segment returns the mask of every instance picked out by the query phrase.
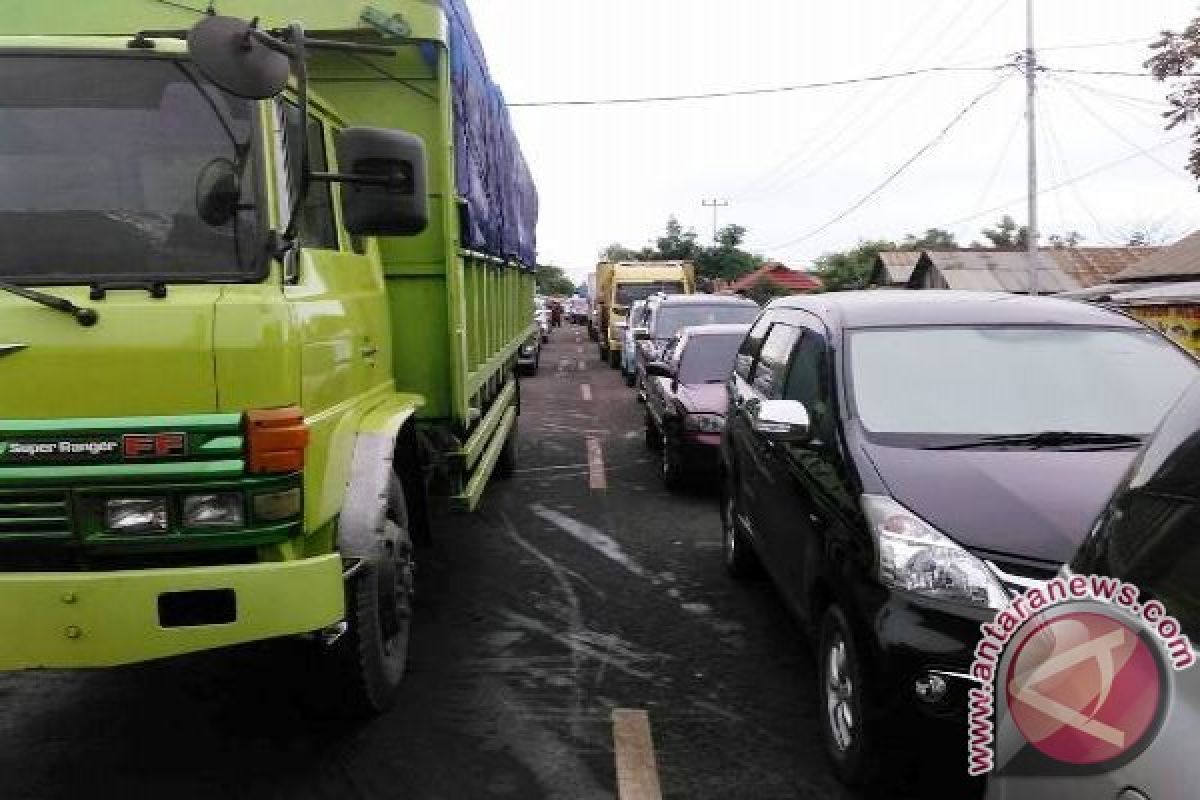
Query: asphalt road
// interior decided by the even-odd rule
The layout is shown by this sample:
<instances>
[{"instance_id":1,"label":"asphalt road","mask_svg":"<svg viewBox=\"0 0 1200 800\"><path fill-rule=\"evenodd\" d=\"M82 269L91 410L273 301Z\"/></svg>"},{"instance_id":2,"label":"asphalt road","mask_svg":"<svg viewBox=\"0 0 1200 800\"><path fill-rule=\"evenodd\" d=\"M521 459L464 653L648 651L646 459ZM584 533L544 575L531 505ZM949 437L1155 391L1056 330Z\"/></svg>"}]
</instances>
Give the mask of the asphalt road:
<instances>
[{"instance_id":1,"label":"asphalt road","mask_svg":"<svg viewBox=\"0 0 1200 800\"><path fill-rule=\"evenodd\" d=\"M441 519L436 544L421 554L419 610L408 675L397 708L368 724L318 723L302 696L316 689L304 662L274 648L249 648L116 670L0 675L0 798L192 798L404 798L408 800L611 798L617 792L612 717L615 708L647 711L664 798L849 798L831 776L819 747L814 669L800 632L765 582L739 584L727 578L720 565L720 528L713 486L673 496L658 481L657 462L643 443L642 410L616 372L601 364L581 328L556 329L536 377L524 379L518 474L491 487L479 513Z\"/></svg>"}]
</instances>

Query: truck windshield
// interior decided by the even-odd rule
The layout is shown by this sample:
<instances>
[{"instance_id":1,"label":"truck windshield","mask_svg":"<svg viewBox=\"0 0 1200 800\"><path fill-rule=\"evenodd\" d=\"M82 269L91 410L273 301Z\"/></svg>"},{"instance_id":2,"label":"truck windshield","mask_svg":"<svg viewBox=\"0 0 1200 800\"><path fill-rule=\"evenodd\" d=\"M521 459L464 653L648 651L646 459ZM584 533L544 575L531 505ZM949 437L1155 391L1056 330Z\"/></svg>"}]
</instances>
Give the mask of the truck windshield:
<instances>
[{"instance_id":1,"label":"truck windshield","mask_svg":"<svg viewBox=\"0 0 1200 800\"><path fill-rule=\"evenodd\" d=\"M248 156L254 130L252 103L224 93L203 81L183 62L162 58L8 55L0 61L0 280L27 285L162 280L248 280L255 259L256 223L252 169ZM218 174L225 172L242 187L225 220L206 222L199 210Z\"/></svg>"},{"instance_id":2,"label":"truck windshield","mask_svg":"<svg viewBox=\"0 0 1200 800\"><path fill-rule=\"evenodd\" d=\"M617 285L616 290L615 305L622 306L630 306L634 301L643 300L657 293L672 294L682 294L684 290L683 282L674 281L661 281L646 283L621 283Z\"/></svg>"}]
</instances>

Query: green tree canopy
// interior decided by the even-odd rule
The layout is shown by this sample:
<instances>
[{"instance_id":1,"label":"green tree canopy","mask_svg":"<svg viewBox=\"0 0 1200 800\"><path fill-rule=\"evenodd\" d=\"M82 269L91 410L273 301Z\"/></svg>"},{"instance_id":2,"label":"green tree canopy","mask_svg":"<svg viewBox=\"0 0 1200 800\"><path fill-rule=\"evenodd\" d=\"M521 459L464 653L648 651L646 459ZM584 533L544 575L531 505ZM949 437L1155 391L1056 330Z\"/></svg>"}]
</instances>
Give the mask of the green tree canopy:
<instances>
[{"instance_id":1,"label":"green tree canopy","mask_svg":"<svg viewBox=\"0 0 1200 800\"><path fill-rule=\"evenodd\" d=\"M861 241L855 248L845 251L826 254L817 259L815 263L815 271L821 279L826 291L834 291L864 288L873 269L876 258L880 252L897 250L896 242L881 240Z\"/></svg>"},{"instance_id":2,"label":"green tree canopy","mask_svg":"<svg viewBox=\"0 0 1200 800\"><path fill-rule=\"evenodd\" d=\"M613 243L600 252L601 260L607 261L656 260L685 260L695 262L698 278L711 280L718 278L731 281L754 270L763 263L763 258L741 249L748 231L744 226L733 224L725 226L718 231L716 244L711 246L700 246L695 230L685 229L673 214L668 218L663 235L656 238L654 247L644 247L640 250L635 250L619 243Z\"/></svg>"},{"instance_id":3,"label":"green tree canopy","mask_svg":"<svg viewBox=\"0 0 1200 800\"><path fill-rule=\"evenodd\" d=\"M907 235L900 244L901 249L913 251L932 250L946 250L957 249L958 245L955 235L951 232L936 228L930 228L919 236L912 234Z\"/></svg>"},{"instance_id":4,"label":"green tree canopy","mask_svg":"<svg viewBox=\"0 0 1200 800\"><path fill-rule=\"evenodd\" d=\"M562 268L551 265L538 265L536 273L536 282L537 290L540 294L551 295L572 295L575 289L575 284L565 273Z\"/></svg>"},{"instance_id":5,"label":"green tree canopy","mask_svg":"<svg viewBox=\"0 0 1200 800\"><path fill-rule=\"evenodd\" d=\"M1028 239L1028 226L1018 226L1014 219L1009 215L1005 215L995 227L984 229L981 234L991 243L992 248L1003 250L1018 250L1026 248Z\"/></svg>"},{"instance_id":6,"label":"green tree canopy","mask_svg":"<svg viewBox=\"0 0 1200 800\"><path fill-rule=\"evenodd\" d=\"M1144 63L1155 79L1164 82L1177 81L1167 99L1170 108L1164 114L1167 130L1193 121L1200 110L1200 80L1196 76L1197 61L1200 56L1200 18L1195 18L1180 32L1164 31L1161 37L1150 46L1156 53ZM1187 169L1200 180L1200 129L1194 129L1192 133L1193 145Z\"/></svg>"}]
</instances>

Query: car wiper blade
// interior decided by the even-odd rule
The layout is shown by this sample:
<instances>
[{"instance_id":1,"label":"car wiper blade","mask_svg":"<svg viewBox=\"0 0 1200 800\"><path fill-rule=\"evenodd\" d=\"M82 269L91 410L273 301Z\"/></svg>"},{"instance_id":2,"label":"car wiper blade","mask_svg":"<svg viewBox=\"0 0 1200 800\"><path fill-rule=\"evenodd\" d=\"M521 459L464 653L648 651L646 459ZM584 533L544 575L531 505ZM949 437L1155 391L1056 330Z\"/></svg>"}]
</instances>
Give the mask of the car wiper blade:
<instances>
[{"instance_id":1,"label":"car wiper blade","mask_svg":"<svg viewBox=\"0 0 1200 800\"><path fill-rule=\"evenodd\" d=\"M1035 433L994 435L984 436L966 441L942 445L934 445L925 449L942 450L952 450L982 448L994 446L1027 446L1035 448L1080 445L1103 445L1124 446L1141 445L1143 441L1142 437L1136 435L1081 431L1044 431Z\"/></svg>"},{"instance_id":2,"label":"car wiper blade","mask_svg":"<svg viewBox=\"0 0 1200 800\"><path fill-rule=\"evenodd\" d=\"M52 309L72 315L81 326L86 327L94 326L98 320L98 313L93 309L80 307L67 299L7 283L0 282L0 289Z\"/></svg>"}]
</instances>

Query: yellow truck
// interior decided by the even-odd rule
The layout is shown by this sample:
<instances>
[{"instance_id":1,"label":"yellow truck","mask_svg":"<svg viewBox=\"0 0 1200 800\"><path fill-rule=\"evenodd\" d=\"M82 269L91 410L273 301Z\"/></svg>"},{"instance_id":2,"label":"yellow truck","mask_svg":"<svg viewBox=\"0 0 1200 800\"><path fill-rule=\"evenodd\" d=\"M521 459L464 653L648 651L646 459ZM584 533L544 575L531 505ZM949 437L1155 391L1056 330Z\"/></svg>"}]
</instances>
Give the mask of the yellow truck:
<instances>
[{"instance_id":1,"label":"yellow truck","mask_svg":"<svg viewBox=\"0 0 1200 800\"><path fill-rule=\"evenodd\" d=\"M632 304L656 294L690 294L695 292L695 267L690 261L650 261L602 262L597 265L597 300L599 323L599 357L615 369L620 363L627 315Z\"/></svg>"}]
</instances>

